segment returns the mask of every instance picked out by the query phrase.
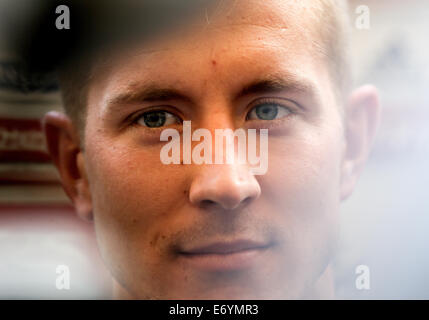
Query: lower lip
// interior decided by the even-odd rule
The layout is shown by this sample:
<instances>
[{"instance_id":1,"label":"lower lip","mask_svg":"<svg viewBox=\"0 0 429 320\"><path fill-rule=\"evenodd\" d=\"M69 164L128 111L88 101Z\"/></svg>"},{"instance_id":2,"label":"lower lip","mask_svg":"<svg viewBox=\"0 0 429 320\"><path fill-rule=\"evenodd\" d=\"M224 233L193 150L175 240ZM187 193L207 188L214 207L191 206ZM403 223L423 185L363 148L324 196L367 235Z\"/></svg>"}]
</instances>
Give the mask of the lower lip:
<instances>
[{"instance_id":1,"label":"lower lip","mask_svg":"<svg viewBox=\"0 0 429 320\"><path fill-rule=\"evenodd\" d=\"M240 251L232 253L222 254L181 254L181 259L187 264L195 268L213 272L239 270L249 268L256 265L264 259L264 256L268 248L260 248L256 249L252 249Z\"/></svg>"}]
</instances>

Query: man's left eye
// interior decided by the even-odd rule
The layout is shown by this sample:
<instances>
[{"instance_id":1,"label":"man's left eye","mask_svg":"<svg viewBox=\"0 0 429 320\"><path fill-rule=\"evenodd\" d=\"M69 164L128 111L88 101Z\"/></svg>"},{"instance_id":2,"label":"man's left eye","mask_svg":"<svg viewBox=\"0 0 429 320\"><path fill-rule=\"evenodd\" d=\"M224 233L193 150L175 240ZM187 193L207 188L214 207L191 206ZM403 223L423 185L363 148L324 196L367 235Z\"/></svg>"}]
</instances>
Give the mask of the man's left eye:
<instances>
[{"instance_id":1,"label":"man's left eye","mask_svg":"<svg viewBox=\"0 0 429 320\"><path fill-rule=\"evenodd\" d=\"M283 106L276 103L264 103L255 107L248 113L247 118L249 120L273 120L283 118L291 114L291 112L289 108Z\"/></svg>"}]
</instances>

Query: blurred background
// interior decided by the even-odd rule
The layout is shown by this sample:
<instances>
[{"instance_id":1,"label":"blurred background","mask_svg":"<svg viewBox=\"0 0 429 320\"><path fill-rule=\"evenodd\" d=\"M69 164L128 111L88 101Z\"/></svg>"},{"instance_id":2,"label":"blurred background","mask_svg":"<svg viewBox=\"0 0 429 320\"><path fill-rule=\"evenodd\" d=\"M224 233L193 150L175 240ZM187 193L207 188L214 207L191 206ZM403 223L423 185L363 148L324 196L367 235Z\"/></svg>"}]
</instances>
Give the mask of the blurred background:
<instances>
[{"instance_id":1,"label":"blurred background","mask_svg":"<svg viewBox=\"0 0 429 320\"><path fill-rule=\"evenodd\" d=\"M373 83L379 88L383 108L382 121L370 159L353 195L342 206L342 229L340 246L335 262L337 296L344 299L429 299L429 170L425 169L429 156L429 47L429 3L424 0L377 0L359 1L351 0L350 13L352 26L351 47L355 84ZM0 41L0 298L63 299L90 299L109 298L111 287L110 279L101 261L96 245L92 225L77 218L61 186L56 172L46 152L45 142L40 126L40 119L46 111L62 109L60 97L55 79L50 74L49 66L41 73L32 73L16 59L13 50L3 43L11 32L22 32L19 19L13 18L15 26L2 27ZM370 287L367 291L356 288L356 268L360 265L368 266L370 273ZM58 265L67 265L70 271L70 289L58 290L56 286ZM18 1L13 11L22 12L21 19L30 21L36 9L30 9L29 4L37 1ZM45 55L51 60L46 46L37 46L24 36L25 42L35 46L32 59ZM361 25L362 4L369 10L369 25ZM10 9L10 1L1 0L0 10Z\"/></svg>"},{"instance_id":2,"label":"blurred background","mask_svg":"<svg viewBox=\"0 0 429 320\"><path fill-rule=\"evenodd\" d=\"M372 0L368 1L350 1L351 17L359 17L355 10L364 5L369 7L371 20L369 29L352 28L351 51L356 85L374 83L380 91L383 110L381 122L371 157L352 197L342 205L342 230L341 249L337 258L337 279L339 296L356 299L429 299L429 202L428 198L429 172L426 167L429 162L429 44L427 40L429 33L429 5L427 1ZM355 270L357 265L367 265L370 271L370 290L357 290L355 284L356 275Z\"/></svg>"}]
</instances>

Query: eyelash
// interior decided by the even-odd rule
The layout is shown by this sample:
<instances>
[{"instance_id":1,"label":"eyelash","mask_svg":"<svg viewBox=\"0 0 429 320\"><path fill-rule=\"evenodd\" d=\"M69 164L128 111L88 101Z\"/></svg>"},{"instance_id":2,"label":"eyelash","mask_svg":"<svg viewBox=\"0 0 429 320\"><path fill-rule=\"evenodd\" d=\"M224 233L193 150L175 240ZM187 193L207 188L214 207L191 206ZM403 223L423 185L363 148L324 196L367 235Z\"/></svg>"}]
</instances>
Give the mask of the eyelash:
<instances>
[{"instance_id":1,"label":"eyelash","mask_svg":"<svg viewBox=\"0 0 429 320\"><path fill-rule=\"evenodd\" d=\"M183 121L183 116L179 116L180 112L171 110L170 111L171 107L167 106L161 106L152 108L148 109L143 110L145 111L138 112L129 116L125 121L127 122L127 120L132 125L139 125L138 122L146 113L152 112L161 111L172 114L175 117L182 123ZM161 129L165 127L163 127L155 128L149 128L152 130Z\"/></svg>"},{"instance_id":2,"label":"eyelash","mask_svg":"<svg viewBox=\"0 0 429 320\"><path fill-rule=\"evenodd\" d=\"M282 108L284 108L291 114L288 116L284 118L287 118L295 114L296 112L295 108L292 107L283 103L279 103L279 99L270 98L261 98L255 102L250 104L250 108L249 106L248 111L246 114L246 120L249 121L269 121L271 122L281 120L281 119L268 120L256 119L248 119L249 116L252 111L258 107L265 104L269 104L276 105ZM285 100L289 102L289 104L298 104L293 101L288 99L280 99L281 100Z\"/></svg>"},{"instance_id":3,"label":"eyelash","mask_svg":"<svg viewBox=\"0 0 429 320\"><path fill-rule=\"evenodd\" d=\"M268 122L278 122L295 115L297 113L294 107L288 106L283 103L279 103L279 99L267 98L261 98L255 102L250 104L245 117L246 121ZM270 120L254 119L247 119L252 111L259 106L263 105L265 104L272 104L286 109L290 114L283 118ZM177 115L179 112L175 110L168 110L172 107L166 106L159 106L161 107L150 108L152 109L142 111L128 117L129 121L131 125L135 125L142 126L137 123L146 113L156 111L163 111L171 114L175 117L183 124L183 116L179 116ZM281 100L286 100L291 104L300 105L292 100L282 98ZM147 128L151 130L162 129L166 128L162 126L163 127L159 127Z\"/></svg>"}]
</instances>

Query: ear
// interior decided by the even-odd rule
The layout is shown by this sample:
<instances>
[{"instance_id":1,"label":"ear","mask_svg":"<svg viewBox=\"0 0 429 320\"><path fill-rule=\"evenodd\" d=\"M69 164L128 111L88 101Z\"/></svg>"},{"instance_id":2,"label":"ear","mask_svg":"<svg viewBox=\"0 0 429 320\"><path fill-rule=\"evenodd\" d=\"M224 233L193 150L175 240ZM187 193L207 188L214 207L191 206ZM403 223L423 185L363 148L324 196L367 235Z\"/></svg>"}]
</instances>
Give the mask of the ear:
<instances>
[{"instance_id":1,"label":"ear","mask_svg":"<svg viewBox=\"0 0 429 320\"><path fill-rule=\"evenodd\" d=\"M55 165L58 169L63 187L66 193L73 203L77 212L78 216L88 221L93 221L91 194L85 168L84 156L80 146L80 141L78 132L72 123L69 117L62 113L54 111L46 113L42 121L43 130L45 134L48 150Z\"/></svg>"},{"instance_id":2,"label":"ear","mask_svg":"<svg viewBox=\"0 0 429 320\"><path fill-rule=\"evenodd\" d=\"M380 114L380 106L378 93L376 88L370 85L366 85L357 89L350 95L345 112L345 131L346 147L342 164L341 187L341 200L347 199L352 193L359 176L368 157L378 126Z\"/></svg>"}]
</instances>

